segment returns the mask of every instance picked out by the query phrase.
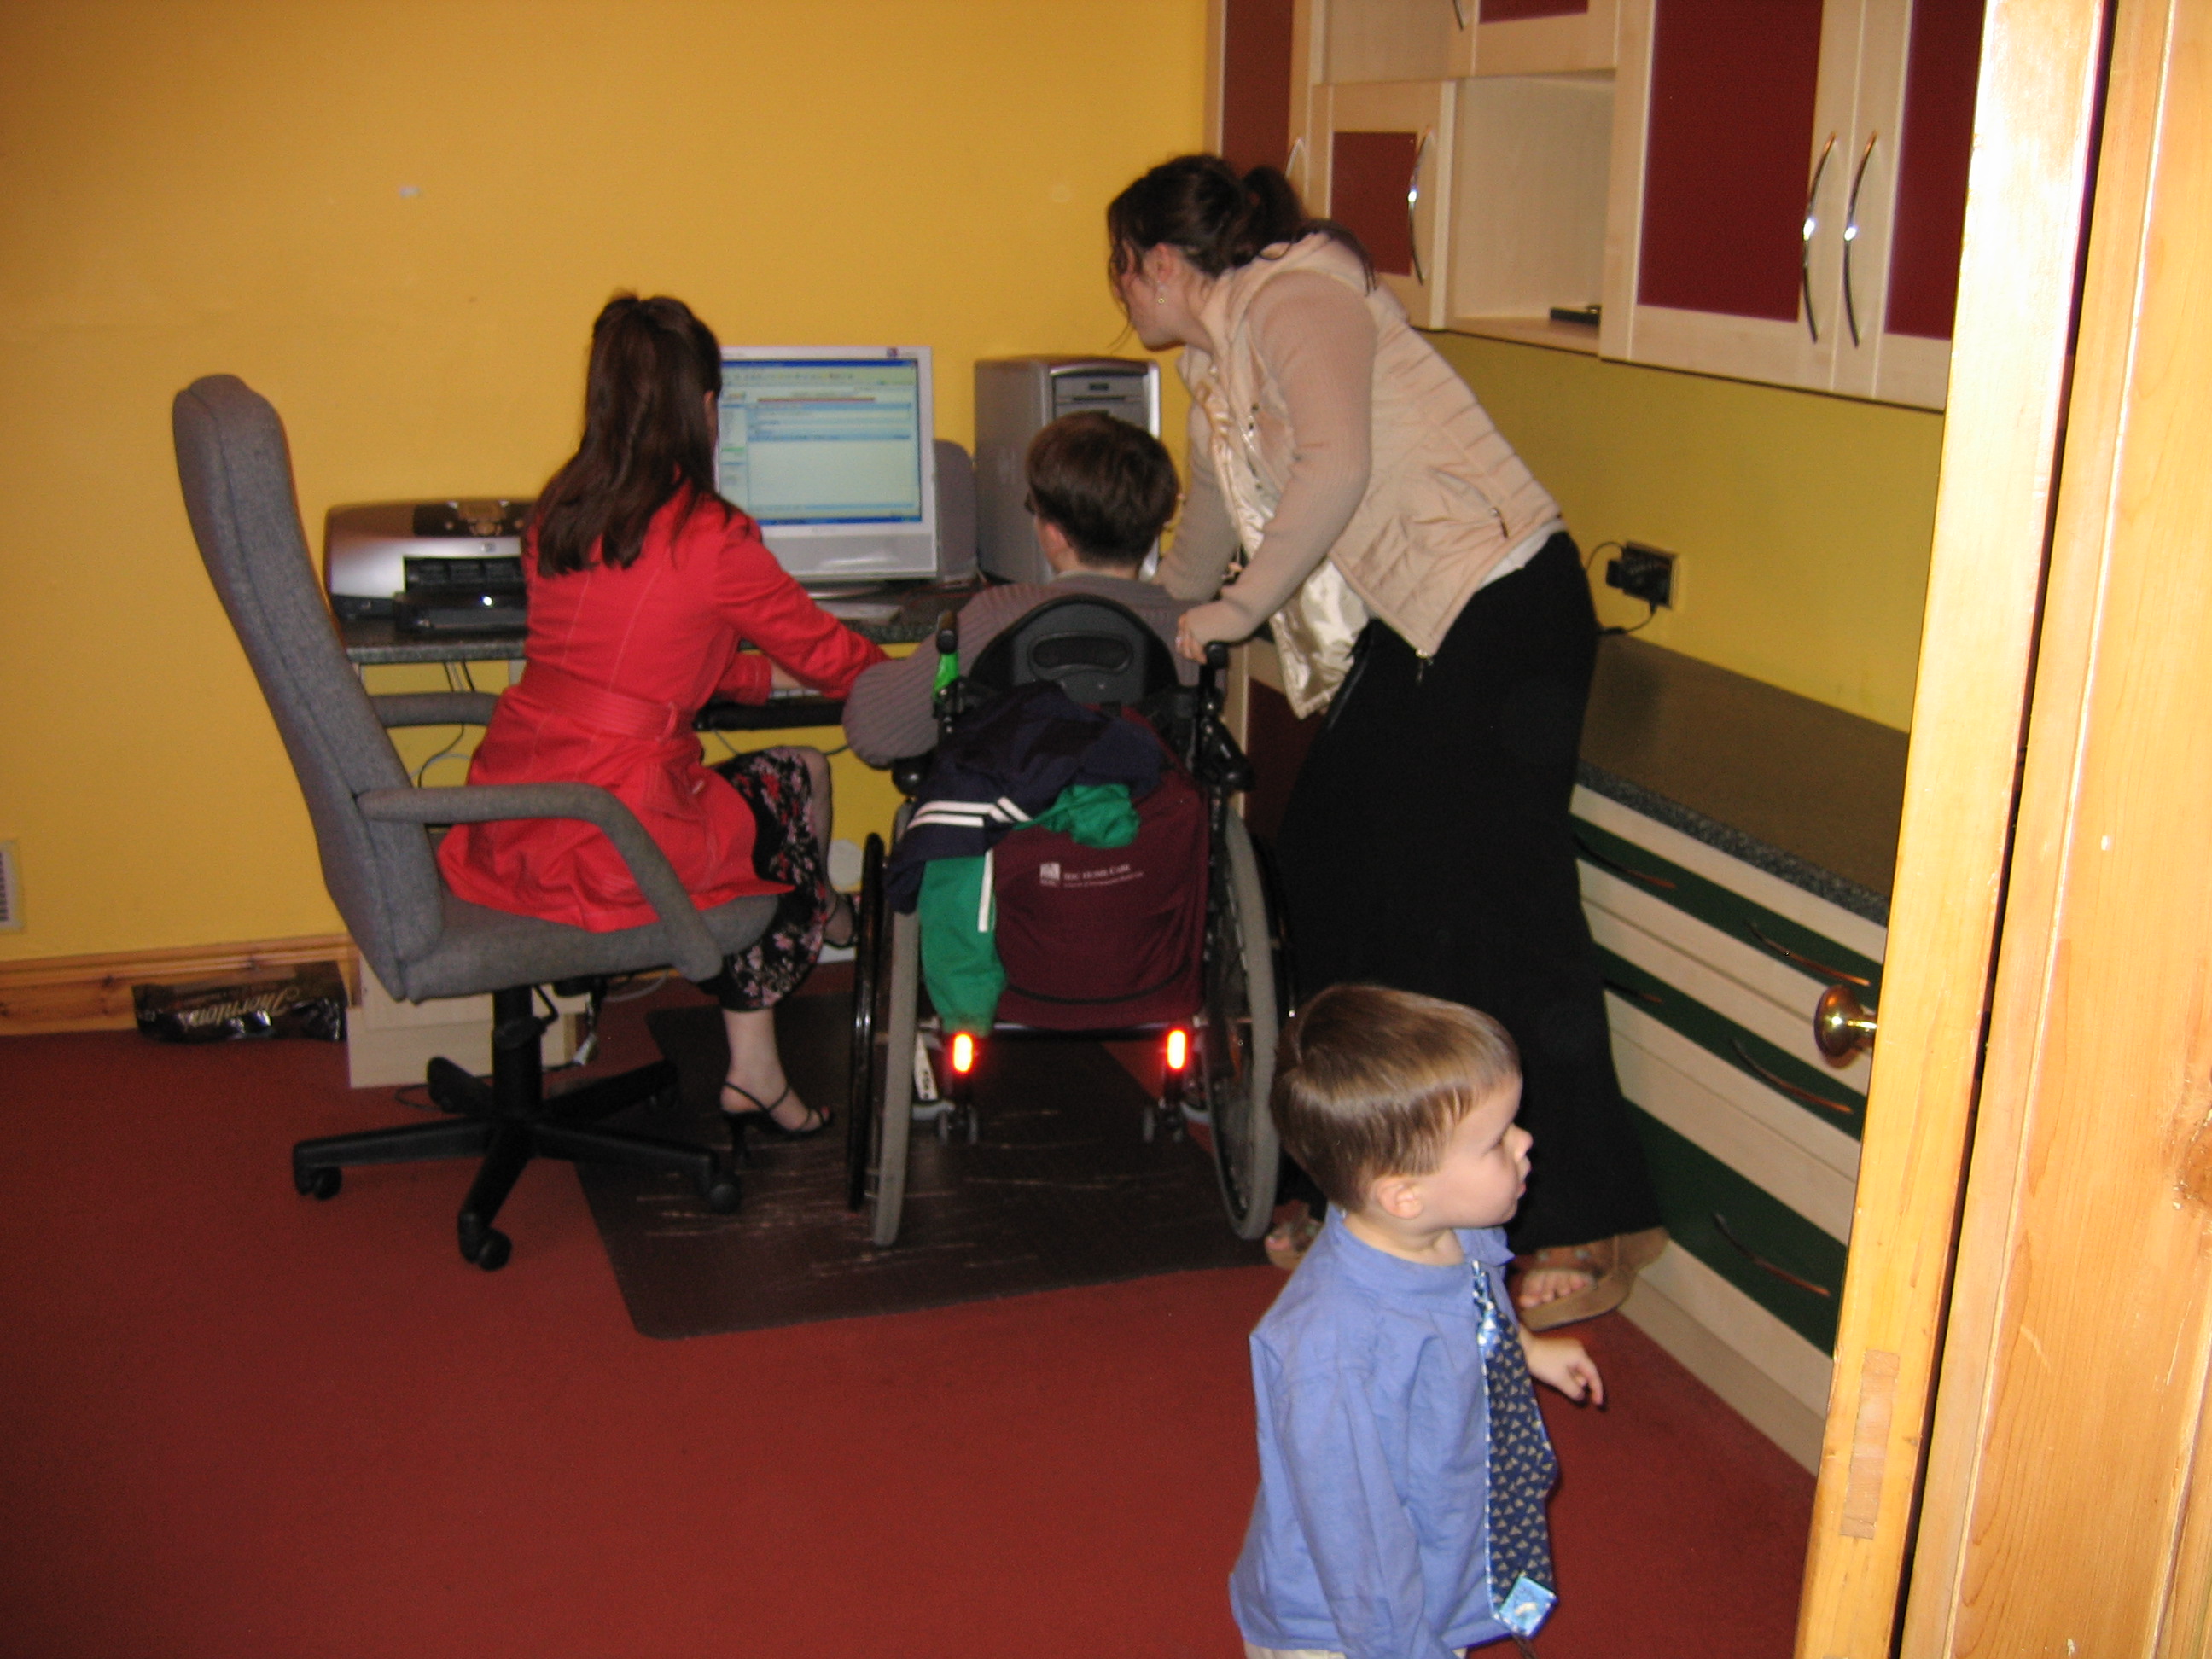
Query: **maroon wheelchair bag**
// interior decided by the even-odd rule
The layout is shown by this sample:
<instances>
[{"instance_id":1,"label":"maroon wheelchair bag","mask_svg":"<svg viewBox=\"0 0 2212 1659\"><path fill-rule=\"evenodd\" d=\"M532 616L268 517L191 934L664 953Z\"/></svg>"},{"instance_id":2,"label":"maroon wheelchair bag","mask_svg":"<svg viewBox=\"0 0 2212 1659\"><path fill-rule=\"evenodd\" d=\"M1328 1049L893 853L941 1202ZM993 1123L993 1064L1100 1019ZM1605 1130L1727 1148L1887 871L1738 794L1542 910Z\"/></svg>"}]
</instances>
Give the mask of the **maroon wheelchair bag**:
<instances>
[{"instance_id":1,"label":"maroon wheelchair bag","mask_svg":"<svg viewBox=\"0 0 2212 1659\"><path fill-rule=\"evenodd\" d=\"M1153 790L1136 804L1141 828L1134 842L1119 848L1085 848L1060 832L1028 828L1008 836L995 848L996 939L1008 982L998 1011L999 1020L1059 1030L1080 1030L1186 1020L1200 1006L1208 829L1203 798L1185 772L1169 765Z\"/></svg>"}]
</instances>

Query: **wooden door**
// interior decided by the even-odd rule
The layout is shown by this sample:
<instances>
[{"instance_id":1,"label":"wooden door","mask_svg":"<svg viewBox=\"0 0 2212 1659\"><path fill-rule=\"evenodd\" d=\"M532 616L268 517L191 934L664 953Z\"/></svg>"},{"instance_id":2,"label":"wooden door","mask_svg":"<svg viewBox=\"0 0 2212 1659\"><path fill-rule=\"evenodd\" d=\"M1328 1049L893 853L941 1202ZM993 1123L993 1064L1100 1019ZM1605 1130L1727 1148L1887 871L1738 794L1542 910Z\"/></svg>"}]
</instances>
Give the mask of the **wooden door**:
<instances>
[{"instance_id":1,"label":"wooden door","mask_svg":"<svg viewBox=\"0 0 2212 1659\"><path fill-rule=\"evenodd\" d=\"M2179 1657L2212 1646L2212 1474L2202 1452L2212 1367L2212 321L2198 299L2212 274L2212 0L1990 0L1960 290L1942 495L1889 959L1854 1242L1797 1651L1802 1659L2033 1654ZM2117 20L2070 401L2063 404L2080 213L2106 15ZM1941 1329L1941 1387L1928 1405Z\"/></svg>"}]
</instances>

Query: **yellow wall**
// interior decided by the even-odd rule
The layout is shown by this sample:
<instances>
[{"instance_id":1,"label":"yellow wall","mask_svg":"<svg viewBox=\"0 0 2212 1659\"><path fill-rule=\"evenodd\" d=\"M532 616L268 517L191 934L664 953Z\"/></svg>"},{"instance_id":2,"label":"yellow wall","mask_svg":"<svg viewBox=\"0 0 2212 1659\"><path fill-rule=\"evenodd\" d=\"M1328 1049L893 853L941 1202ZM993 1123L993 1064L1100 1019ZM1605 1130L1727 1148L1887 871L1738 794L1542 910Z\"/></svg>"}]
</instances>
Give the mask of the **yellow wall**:
<instances>
[{"instance_id":1,"label":"yellow wall","mask_svg":"<svg viewBox=\"0 0 2212 1659\"><path fill-rule=\"evenodd\" d=\"M1909 728L1928 568L1942 422L1933 413L1610 362L1577 354L1464 337L1431 337L1473 386L1505 434L1557 498L1586 554L1603 541L1632 538L1680 555L1681 601L1640 631L1640 637L1898 728ZM1646 608L1602 586L1603 551L1590 564L1602 620L1633 625Z\"/></svg>"},{"instance_id":2,"label":"yellow wall","mask_svg":"<svg viewBox=\"0 0 2212 1659\"><path fill-rule=\"evenodd\" d=\"M0 934L0 958L73 955L335 931L300 799L268 717L198 565L179 499L167 427L171 394L200 374L234 372L272 398L288 422L311 543L334 501L534 489L574 441L587 323L615 289L682 295L731 342L925 342L937 348L939 429L966 440L975 357L1033 350L1103 350L1121 333L1103 277L1103 204L1139 169L1201 138L1204 0L600 0L596 3L481 0L11 1L0 23L0 838L19 841L27 928Z\"/></svg>"}]
</instances>

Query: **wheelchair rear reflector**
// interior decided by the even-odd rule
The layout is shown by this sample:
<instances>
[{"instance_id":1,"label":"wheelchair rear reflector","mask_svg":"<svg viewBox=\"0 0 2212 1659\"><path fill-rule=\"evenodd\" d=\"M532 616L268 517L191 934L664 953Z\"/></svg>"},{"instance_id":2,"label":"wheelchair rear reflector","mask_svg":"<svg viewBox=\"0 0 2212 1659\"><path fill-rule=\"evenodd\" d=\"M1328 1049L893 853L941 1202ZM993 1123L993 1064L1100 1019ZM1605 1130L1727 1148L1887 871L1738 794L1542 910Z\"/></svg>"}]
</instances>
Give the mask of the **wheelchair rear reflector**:
<instances>
[{"instance_id":1,"label":"wheelchair rear reflector","mask_svg":"<svg viewBox=\"0 0 2212 1659\"><path fill-rule=\"evenodd\" d=\"M975 1056L975 1041L973 1036L966 1032L956 1033L951 1041L950 1052L951 1067L956 1074L965 1075L972 1071Z\"/></svg>"},{"instance_id":2,"label":"wheelchair rear reflector","mask_svg":"<svg viewBox=\"0 0 2212 1659\"><path fill-rule=\"evenodd\" d=\"M1173 1028L1167 1034L1165 1047L1166 1066L1170 1071L1180 1073L1186 1068L1188 1057L1188 1032L1181 1028Z\"/></svg>"}]
</instances>

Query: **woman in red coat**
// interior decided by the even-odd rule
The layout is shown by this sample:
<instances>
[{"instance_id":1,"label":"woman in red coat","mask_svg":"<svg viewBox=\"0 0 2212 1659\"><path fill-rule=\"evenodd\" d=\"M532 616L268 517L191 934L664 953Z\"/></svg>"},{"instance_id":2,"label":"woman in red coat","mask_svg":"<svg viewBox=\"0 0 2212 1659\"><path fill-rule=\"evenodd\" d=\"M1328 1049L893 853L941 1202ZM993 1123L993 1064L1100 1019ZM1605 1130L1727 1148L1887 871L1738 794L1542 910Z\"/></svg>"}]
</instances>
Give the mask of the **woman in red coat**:
<instances>
[{"instance_id":1,"label":"woman in red coat","mask_svg":"<svg viewBox=\"0 0 2212 1659\"><path fill-rule=\"evenodd\" d=\"M617 296L594 323L582 444L541 493L531 520L525 563L529 594L526 674L501 699L468 773L471 784L574 780L607 787L634 811L702 910L747 895L782 895L764 936L703 986L723 1006L730 1055L721 1106L732 1127L814 1134L829 1121L791 1094L775 1043L772 1008L811 968L832 920L849 928L849 909L830 890L823 866L831 808L828 763L816 750L771 749L707 769L690 721L713 697L763 702L775 686L811 685L839 698L884 653L817 607L764 546L752 521L717 495L714 462L721 358L714 335L676 299ZM556 818L455 826L439 852L453 890L471 902L605 932L656 920L611 842L587 823Z\"/></svg>"}]
</instances>

